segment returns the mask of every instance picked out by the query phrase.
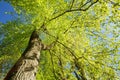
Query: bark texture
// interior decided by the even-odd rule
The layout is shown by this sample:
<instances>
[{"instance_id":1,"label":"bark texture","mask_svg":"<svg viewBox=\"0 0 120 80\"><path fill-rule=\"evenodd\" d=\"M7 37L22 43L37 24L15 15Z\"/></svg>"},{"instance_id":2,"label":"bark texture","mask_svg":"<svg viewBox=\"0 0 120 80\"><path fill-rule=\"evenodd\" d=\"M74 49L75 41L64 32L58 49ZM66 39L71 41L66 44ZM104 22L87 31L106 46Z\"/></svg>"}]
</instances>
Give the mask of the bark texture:
<instances>
[{"instance_id":1,"label":"bark texture","mask_svg":"<svg viewBox=\"0 0 120 80\"><path fill-rule=\"evenodd\" d=\"M43 44L41 42L41 40L40 40L38 35L36 31L33 31L30 38L28 45L26 49L19 59L8 73L6 77L5 76L4 80L36 80L36 75L39 64L40 52L42 50Z\"/></svg>"}]
</instances>

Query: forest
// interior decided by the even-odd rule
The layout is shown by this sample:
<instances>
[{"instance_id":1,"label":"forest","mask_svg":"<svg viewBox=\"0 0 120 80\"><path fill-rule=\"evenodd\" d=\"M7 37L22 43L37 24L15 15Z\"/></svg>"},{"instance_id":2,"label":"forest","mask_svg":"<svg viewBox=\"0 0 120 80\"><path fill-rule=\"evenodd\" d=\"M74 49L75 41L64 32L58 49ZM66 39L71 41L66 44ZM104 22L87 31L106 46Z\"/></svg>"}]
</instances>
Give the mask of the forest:
<instances>
[{"instance_id":1,"label":"forest","mask_svg":"<svg viewBox=\"0 0 120 80\"><path fill-rule=\"evenodd\" d=\"M0 22L0 80L120 80L120 0L33 0L3 0L10 4L14 9L17 14L17 18L14 20L9 21L5 23ZM14 16L16 16L12 13L7 12L5 13Z\"/></svg>"}]
</instances>

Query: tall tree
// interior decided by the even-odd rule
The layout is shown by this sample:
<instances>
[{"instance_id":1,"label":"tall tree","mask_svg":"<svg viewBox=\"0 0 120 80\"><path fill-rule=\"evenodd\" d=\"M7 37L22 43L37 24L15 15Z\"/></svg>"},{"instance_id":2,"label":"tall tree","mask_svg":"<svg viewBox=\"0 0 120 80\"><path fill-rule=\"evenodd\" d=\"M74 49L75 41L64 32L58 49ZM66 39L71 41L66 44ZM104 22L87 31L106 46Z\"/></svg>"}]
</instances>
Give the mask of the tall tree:
<instances>
[{"instance_id":1,"label":"tall tree","mask_svg":"<svg viewBox=\"0 0 120 80\"><path fill-rule=\"evenodd\" d=\"M42 44L41 43L38 35L36 31L33 31L33 32L30 38L28 46L20 58L8 73L4 80L35 80L36 78L37 69L39 64L39 62L40 52L42 48Z\"/></svg>"},{"instance_id":2,"label":"tall tree","mask_svg":"<svg viewBox=\"0 0 120 80\"><path fill-rule=\"evenodd\" d=\"M36 30L34 30L31 35L28 45L24 52L21 56L20 58L8 73L4 80L36 80L36 74L38 69L39 63L40 54L41 50L45 50L50 48L53 44L49 45L51 46L46 46L43 44L42 43L40 39L39 40L39 36Z\"/></svg>"},{"instance_id":3,"label":"tall tree","mask_svg":"<svg viewBox=\"0 0 120 80\"><path fill-rule=\"evenodd\" d=\"M33 31L35 29L39 32L38 34L40 38L42 41L42 43L47 45L51 43L58 37L58 39L56 45L52 48L46 51L42 51L42 53L40 49L41 56L40 57L40 64L38 67L37 80L100 80L98 79L105 80L119 80L120 66L119 59L120 55L119 53L120 51L119 46L120 48L119 41L120 43L119 33L120 29L119 28L120 25L118 24L120 19L119 20L120 15L119 6L120 1L118 0L37 0L33 1L27 0L22 0L18 1L12 0L5 0L7 1L14 6L15 11L16 10L20 17L19 19L15 21L9 22L7 24L1 25L1 36L3 33L4 37L1 44L0 45L0 56L1 72L3 73L7 73L7 72L17 60L23 52L26 47L30 35ZM10 50L13 49L14 47L14 50Z\"/></svg>"}]
</instances>

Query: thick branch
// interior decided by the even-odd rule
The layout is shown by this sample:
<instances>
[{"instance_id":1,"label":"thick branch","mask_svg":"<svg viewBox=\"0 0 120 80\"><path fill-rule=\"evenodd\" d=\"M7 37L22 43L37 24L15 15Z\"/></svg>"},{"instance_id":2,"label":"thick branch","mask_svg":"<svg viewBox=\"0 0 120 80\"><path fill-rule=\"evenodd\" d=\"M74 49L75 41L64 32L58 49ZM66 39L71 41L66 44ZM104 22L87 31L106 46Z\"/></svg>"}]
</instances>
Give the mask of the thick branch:
<instances>
[{"instance_id":1,"label":"thick branch","mask_svg":"<svg viewBox=\"0 0 120 80\"><path fill-rule=\"evenodd\" d=\"M55 41L54 41L49 45L42 44L42 50L49 50L53 47L54 47L58 39L57 37Z\"/></svg>"},{"instance_id":2,"label":"thick branch","mask_svg":"<svg viewBox=\"0 0 120 80\"><path fill-rule=\"evenodd\" d=\"M60 17L69 12L80 11L86 11L87 10L92 6L100 0L96 0L95 2L88 1L79 8L75 9L72 9L74 2L76 1L74 0L72 2L69 10L65 10L65 11L52 18L47 22L49 22ZM45 31L47 31L47 29L45 25L46 25L45 21L40 27L38 30L43 29ZM89 3L91 2L92 3L87 7L88 8L83 9L81 9Z\"/></svg>"},{"instance_id":3,"label":"thick branch","mask_svg":"<svg viewBox=\"0 0 120 80\"><path fill-rule=\"evenodd\" d=\"M88 5L86 4L90 2L86 2L83 6L79 7L81 8L67 10L53 18L52 18L48 21L51 21L65 14L69 12L80 11L86 11L87 10L92 6L100 0L96 0L96 1L90 4L87 8L83 9L82 8L86 5Z\"/></svg>"}]
</instances>

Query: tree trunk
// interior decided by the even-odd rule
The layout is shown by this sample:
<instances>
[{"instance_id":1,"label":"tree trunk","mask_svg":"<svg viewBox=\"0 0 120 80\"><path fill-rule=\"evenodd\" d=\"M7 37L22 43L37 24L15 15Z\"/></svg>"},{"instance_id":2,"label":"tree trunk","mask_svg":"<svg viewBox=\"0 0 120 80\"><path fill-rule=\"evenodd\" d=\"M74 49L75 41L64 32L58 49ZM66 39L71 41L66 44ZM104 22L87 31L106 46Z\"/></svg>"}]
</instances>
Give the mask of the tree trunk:
<instances>
[{"instance_id":1,"label":"tree trunk","mask_svg":"<svg viewBox=\"0 0 120 80\"><path fill-rule=\"evenodd\" d=\"M43 46L40 39L39 38L39 37L36 31L33 31L29 41L28 45L26 49L19 59L8 73L6 77L5 76L4 80L36 80L36 75L39 64L40 52L41 51Z\"/></svg>"}]
</instances>

